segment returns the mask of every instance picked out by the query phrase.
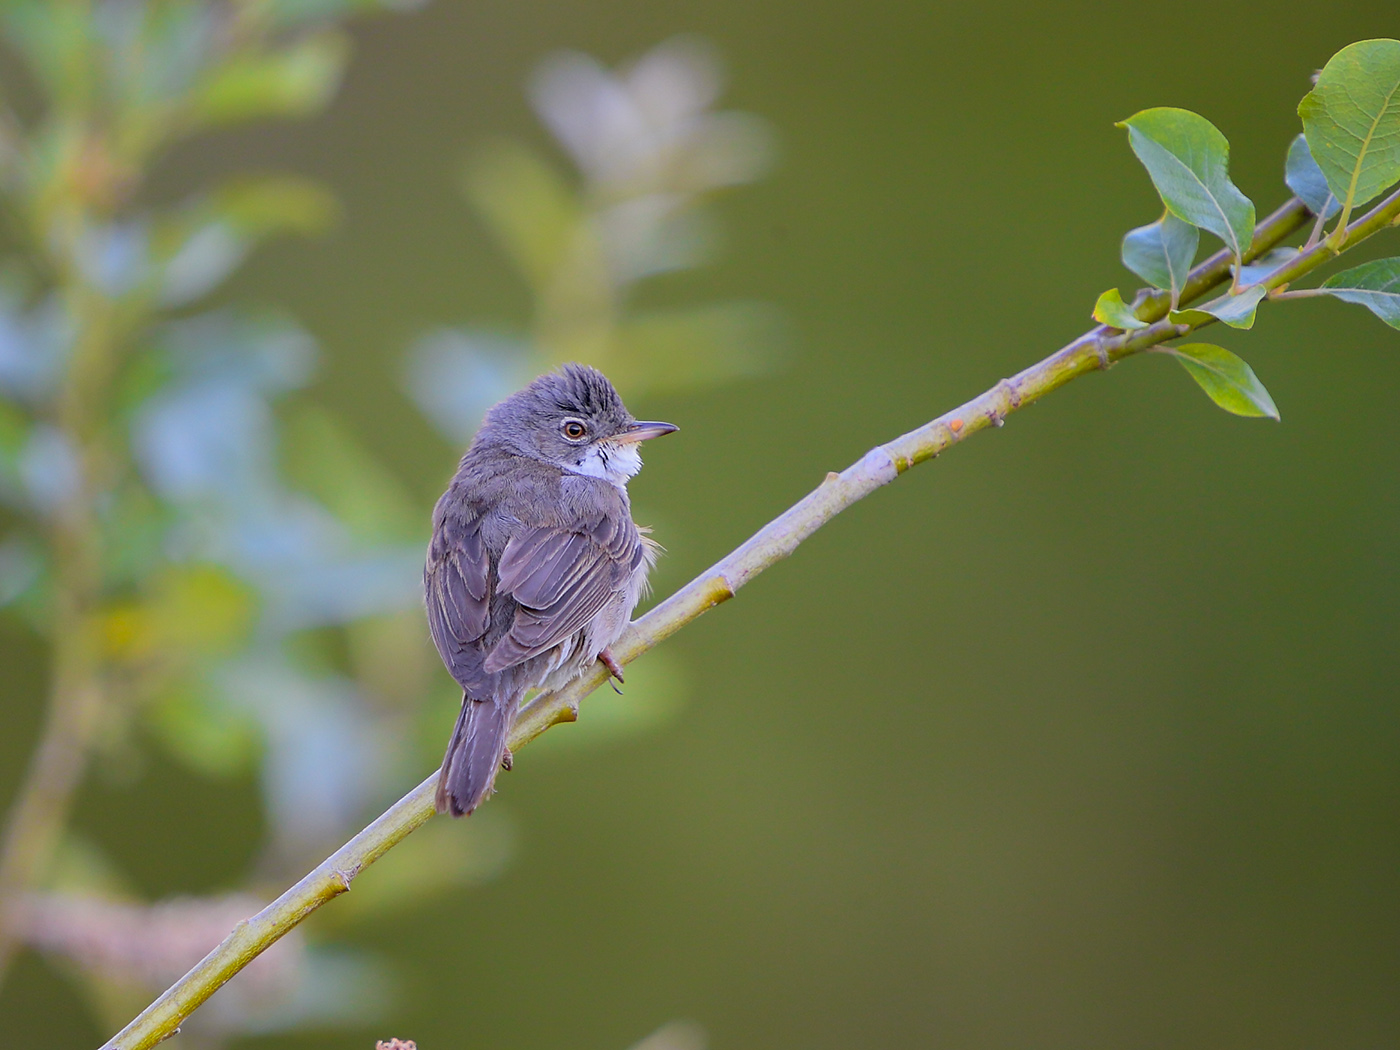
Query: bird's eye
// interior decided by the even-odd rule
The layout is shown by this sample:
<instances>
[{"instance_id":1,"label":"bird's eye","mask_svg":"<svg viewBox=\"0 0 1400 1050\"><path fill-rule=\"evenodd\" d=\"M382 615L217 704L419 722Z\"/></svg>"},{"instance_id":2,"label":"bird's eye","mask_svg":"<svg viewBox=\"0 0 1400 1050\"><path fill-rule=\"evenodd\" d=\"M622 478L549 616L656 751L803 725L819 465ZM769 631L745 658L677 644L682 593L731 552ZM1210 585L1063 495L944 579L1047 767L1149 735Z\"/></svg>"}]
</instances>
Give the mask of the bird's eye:
<instances>
[{"instance_id":1,"label":"bird's eye","mask_svg":"<svg viewBox=\"0 0 1400 1050\"><path fill-rule=\"evenodd\" d=\"M586 427L582 422L575 420L568 420L563 424L562 429L564 436L570 440L578 440L584 437L587 431Z\"/></svg>"}]
</instances>

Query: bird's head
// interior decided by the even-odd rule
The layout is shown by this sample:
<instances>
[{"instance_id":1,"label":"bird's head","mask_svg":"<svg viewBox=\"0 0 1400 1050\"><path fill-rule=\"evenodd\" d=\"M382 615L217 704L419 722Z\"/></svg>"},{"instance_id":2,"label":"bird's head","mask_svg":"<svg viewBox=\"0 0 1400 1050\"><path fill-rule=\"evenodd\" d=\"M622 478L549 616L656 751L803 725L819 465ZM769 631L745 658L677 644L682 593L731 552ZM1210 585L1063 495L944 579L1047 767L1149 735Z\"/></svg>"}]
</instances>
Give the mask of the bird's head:
<instances>
[{"instance_id":1,"label":"bird's head","mask_svg":"<svg viewBox=\"0 0 1400 1050\"><path fill-rule=\"evenodd\" d=\"M601 478L621 487L641 469L639 442L676 431L677 426L661 422L638 422L626 408L615 388L601 372L589 366L571 364L540 377L493 408L484 420L479 439L503 444L524 455L555 465L567 472Z\"/></svg>"}]
</instances>

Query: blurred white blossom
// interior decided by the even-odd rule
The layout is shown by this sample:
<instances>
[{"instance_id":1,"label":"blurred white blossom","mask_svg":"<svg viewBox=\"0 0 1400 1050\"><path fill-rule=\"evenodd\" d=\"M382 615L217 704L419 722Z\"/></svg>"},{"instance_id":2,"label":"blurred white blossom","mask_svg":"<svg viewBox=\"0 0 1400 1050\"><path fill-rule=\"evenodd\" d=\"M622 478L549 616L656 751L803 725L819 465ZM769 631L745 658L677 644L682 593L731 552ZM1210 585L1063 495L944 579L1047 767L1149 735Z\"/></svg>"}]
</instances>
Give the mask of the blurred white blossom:
<instances>
[{"instance_id":1,"label":"blurred white blossom","mask_svg":"<svg viewBox=\"0 0 1400 1050\"><path fill-rule=\"evenodd\" d=\"M566 51L546 61L533 80L532 97L537 112L578 166L597 222L613 281L622 286L653 274L698 264L706 259L714 237L696 208L700 197L715 190L756 180L768 169L772 158L771 136L765 123L750 114L712 111L724 80L715 52L697 38L682 37L663 43L618 72L609 71L587 55Z\"/></svg>"},{"instance_id":2,"label":"blurred white blossom","mask_svg":"<svg viewBox=\"0 0 1400 1050\"><path fill-rule=\"evenodd\" d=\"M757 179L771 162L771 140L766 125L756 117L738 112L712 112L724 80L715 52L697 38L681 37L662 43L629 66L613 73L582 52L563 52L546 61L534 78L531 94L537 112L573 158L594 191L615 198L654 194L696 194Z\"/></svg>"},{"instance_id":3,"label":"blurred white blossom","mask_svg":"<svg viewBox=\"0 0 1400 1050\"><path fill-rule=\"evenodd\" d=\"M241 893L217 898L181 898L150 906L66 894L31 895L20 908L17 921L28 943L46 953L64 956L85 971L109 980L161 991L188 970L223 939L236 924L257 912L265 903ZM289 933L251 963L236 981L245 999L277 994L295 979L305 943L298 930Z\"/></svg>"},{"instance_id":4,"label":"blurred white blossom","mask_svg":"<svg viewBox=\"0 0 1400 1050\"><path fill-rule=\"evenodd\" d=\"M703 1027L692 1021L677 1020L667 1023L634 1045L630 1050L706 1050L708 1043L708 1036Z\"/></svg>"},{"instance_id":5,"label":"blurred white blossom","mask_svg":"<svg viewBox=\"0 0 1400 1050\"><path fill-rule=\"evenodd\" d=\"M265 903L244 893L208 898L180 898L149 905L71 894L30 895L16 910L15 920L23 938L39 951L68 960L88 979L117 1016L130 1009L126 1001L141 1002L172 984L225 938L237 923L255 914ZM270 1032L329 1019L341 1024L374 1018L388 998L387 982L365 958L310 949L300 931L293 930L255 958L186 1023L185 1031L206 1043L239 1033Z\"/></svg>"}]
</instances>

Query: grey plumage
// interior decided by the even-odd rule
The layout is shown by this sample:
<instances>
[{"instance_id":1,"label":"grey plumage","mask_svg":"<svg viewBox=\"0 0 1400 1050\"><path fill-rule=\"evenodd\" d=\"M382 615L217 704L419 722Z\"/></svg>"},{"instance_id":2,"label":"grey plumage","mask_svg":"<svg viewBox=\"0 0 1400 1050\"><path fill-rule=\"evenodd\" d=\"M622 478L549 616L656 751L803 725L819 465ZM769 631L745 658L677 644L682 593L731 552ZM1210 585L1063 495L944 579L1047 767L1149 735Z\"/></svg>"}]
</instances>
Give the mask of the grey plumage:
<instances>
[{"instance_id":1,"label":"grey plumage","mask_svg":"<svg viewBox=\"0 0 1400 1050\"><path fill-rule=\"evenodd\" d=\"M424 577L429 629L445 665L464 692L463 705L442 766L436 798L438 812L469 813L489 794L503 759L510 726L523 695L532 688L558 688L590 666L623 630L644 588L655 548L632 521L625 481L641 467L636 442L676 429L668 424L636 422L609 381L596 369L574 364L539 378L490 410L435 511Z\"/></svg>"}]
</instances>

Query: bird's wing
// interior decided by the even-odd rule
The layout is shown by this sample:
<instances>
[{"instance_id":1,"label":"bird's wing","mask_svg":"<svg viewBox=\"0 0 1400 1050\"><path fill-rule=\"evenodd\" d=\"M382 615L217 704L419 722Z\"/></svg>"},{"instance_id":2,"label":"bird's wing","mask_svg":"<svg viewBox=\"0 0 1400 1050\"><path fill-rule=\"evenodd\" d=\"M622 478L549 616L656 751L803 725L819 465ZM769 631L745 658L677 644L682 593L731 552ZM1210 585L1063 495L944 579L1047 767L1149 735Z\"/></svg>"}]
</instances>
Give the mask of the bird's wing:
<instances>
[{"instance_id":1,"label":"bird's wing","mask_svg":"<svg viewBox=\"0 0 1400 1050\"><path fill-rule=\"evenodd\" d=\"M480 672L480 654L472 646L485 635L490 623L489 585L489 558L480 530L481 521L478 516L448 517L436 531L430 545L424 575L427 612L431 635L444 662L455 679L462 685Z\"/></svg>"},{"instance_id":2,"label":"bird's wing","mask_svg":"<svg viewBox=\"0 0 1400 1050\"><path fill-rule=\"evenodd\" d=\"M503 552L497 570L499 591L512 597L518 604L512 625L487 656L484 669L493 674L553 648L583 627L613 596L623 589L643 558L643 548L634 525L606 519L588 533L541 526L514 535Z\"/></svg>"}]
</instances>

